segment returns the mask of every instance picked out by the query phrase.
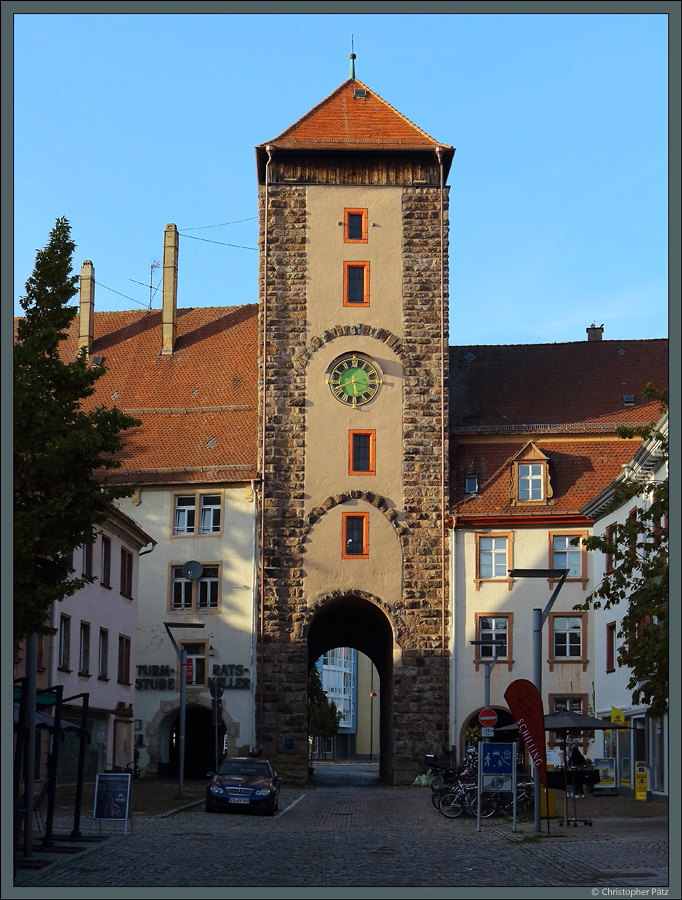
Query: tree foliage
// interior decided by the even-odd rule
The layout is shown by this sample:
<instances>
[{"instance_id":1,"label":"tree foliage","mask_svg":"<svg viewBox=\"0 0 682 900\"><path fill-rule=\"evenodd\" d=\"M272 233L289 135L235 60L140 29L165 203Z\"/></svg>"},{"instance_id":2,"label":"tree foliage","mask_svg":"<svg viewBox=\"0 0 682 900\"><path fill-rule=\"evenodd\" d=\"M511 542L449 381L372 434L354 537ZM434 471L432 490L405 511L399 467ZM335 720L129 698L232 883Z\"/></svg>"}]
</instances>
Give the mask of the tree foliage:
<instances>
[{"instance_id":1,"label":"tree foliage","mask_svg":"<svg viewBox=\"0 0 682 900\"><path fill-rule=\"evenodd\" d=\"M94 384L105 370L88 367L85 347L72 360L63 359L60 349L78 309L67 304L76 293L77 276L71 275L74 248L67 219L59 218L51 232L47 246L37 252L34 270L26 285L26 294L20 301L26 315L18 321L14 350L14 637L16 643L32 633L52 633L47 619L51 604L77 592L93 578L73 575L72 560L75 548L94 541L93 526L104 522L111 501L130 494L133 488L108 485L104 474L120 465L112 456L123 447L120 432L140 423L117 409L100 406L84 411L82 401L94 394Z\"/></svg>"},{"instance_id":2,"label":"tree foliage","mask_svg":"<svg viewBox=\"0 0 682 900\"><path fill-rule=\"evenodd\" d=\"M610 608L621 603L626 605L619 632L618 664L631 670L627 689L633 690L633 704L648 704L652 713L659 714L667 710L668 698L668 481L655 479L647 472L628 467L625 476L616 486L611 506L612 511L622 507L632 500L637 500L637 508L621 522L617 522L608 528L603 536L592 536L583 541L588 550L599 550L611 558L611 570L583 604L576 608ZM644 428L630 429L622 426L617 431L622 438L629 438L638 435L651 444L658 464L665 470L668 459L668 436L652 425ZM667 391L659 391L651 383L645 387L646 397L659 400L662 414L667 410L668 398Z\"/></svg>"},{"instance_id":3,"label":"tree foliage","mask_svg":"<svg viewBox=\"0 0 682 900\"><path fill-rule=\"evenodd\" d=\"M342 716L342 712L338 710L334 701L329 701L323 689L321 677L319 670L314 664L309 671L308 678L308 726L309 742L312 750L312 742L317 736L325 740L331 738L337 733Z\"/></svg>"}]
</instances>

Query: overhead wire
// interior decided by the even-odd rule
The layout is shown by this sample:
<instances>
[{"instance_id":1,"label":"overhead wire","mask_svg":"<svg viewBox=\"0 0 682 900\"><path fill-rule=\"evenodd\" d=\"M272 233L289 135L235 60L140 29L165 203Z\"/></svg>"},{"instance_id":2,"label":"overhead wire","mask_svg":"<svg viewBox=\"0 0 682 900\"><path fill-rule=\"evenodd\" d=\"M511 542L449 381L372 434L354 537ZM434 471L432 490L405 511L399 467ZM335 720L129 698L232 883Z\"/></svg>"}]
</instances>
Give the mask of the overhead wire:
<instances>
[{"instance_id":1,"label":"overhead wire","mask_svg":"<svg viewBox=\"0 0 682 900\"><path fill-rule=\"evenodd\" d=\"M216 244L240 249L259 250L255 247L210 240L182 233L189 230L197 230L218 227L250 221L258 218L255 216L229 222L183 229L178 229L181 236ZM148 304L126 295L107 286L98 281L94 282L101 287L142 306L148 306ZM152 289L156 295L159 290L159 285L145 284L134 279L128 279L129 281Z\"/></svg>"}]
</instances>

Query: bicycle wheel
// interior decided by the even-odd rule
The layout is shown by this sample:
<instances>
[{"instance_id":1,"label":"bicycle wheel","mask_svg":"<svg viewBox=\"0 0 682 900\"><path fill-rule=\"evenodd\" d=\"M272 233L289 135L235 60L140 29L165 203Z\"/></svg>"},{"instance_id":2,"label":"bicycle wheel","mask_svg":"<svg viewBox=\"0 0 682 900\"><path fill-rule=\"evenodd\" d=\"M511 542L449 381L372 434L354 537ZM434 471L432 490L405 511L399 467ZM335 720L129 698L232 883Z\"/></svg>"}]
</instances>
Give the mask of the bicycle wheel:
<instances>
[{"instance_id":1,"label":"bicycle wheel","mask_svg":"<svg viewBox=\"0 0 682 900\"><path fill-rule=\"evenodd\" d=\"M448 793L452 791L452 786L442 786L436 789L432 789L432 802L435 808L438 809L440 808L440 801L443 796Z\"/></svg>"},{"instance_id":2,"label":"bicycle wheel","mask_svg":"<svg viewBox=\"0 0 682 900\"><path fill-rule=\"evenodd\" d=\"M481 818L486 818L492 816L497 809L497 802L495 794L488 792L481 792L480 797L475 787L469 791L467 797L471 816L477 816L479 805Z\"/></svg>"},{"instance_id":3,"label":"bicycle wheel","mask_svg":"<svg viewBox=\"0 0 682 900\"><path fill-rule=\"evenodd\" d=\"M439 807L441 813L448 818L456 818L461 815L464 809L459 792L452 791L443 795L440 800Z\"/></svg>"}]
</instances>

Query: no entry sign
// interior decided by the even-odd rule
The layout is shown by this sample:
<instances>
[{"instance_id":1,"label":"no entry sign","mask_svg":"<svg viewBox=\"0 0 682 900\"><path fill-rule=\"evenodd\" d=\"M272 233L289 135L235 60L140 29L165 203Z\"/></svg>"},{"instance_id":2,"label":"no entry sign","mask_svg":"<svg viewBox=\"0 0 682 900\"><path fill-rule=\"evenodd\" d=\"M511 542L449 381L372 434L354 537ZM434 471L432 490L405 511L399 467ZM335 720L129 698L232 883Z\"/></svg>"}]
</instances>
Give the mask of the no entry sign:
<instances>
[{"instance_id":1,"label":"no entry sign","mask_svg":"<svg viewBox=\"0 0 682 900\"><path fill-rule=\"evenodd\" d=\"M486 727L493 727L497 722L498 717L496 712L489 708L485 708L479 714L478 719L481 726Z\"/></svg>"}]
</instances>

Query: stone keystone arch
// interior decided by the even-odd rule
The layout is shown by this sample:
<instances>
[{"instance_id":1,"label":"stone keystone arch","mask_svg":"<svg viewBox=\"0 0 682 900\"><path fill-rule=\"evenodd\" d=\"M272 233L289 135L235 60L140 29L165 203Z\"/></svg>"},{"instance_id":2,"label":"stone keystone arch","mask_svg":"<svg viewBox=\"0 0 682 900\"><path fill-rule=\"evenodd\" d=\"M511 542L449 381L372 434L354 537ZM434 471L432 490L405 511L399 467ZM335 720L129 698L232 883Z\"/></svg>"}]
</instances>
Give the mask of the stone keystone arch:
<instances>
[{"instance_id":1,"label":"stone keystone arch","mask_svg":"<svg viewBox=\"0 0 682 900\"><path fill-rule=\"evenodd\" d=\"M372 337L384 343L393 350L404 365L408 362L407 354L403 347L399 337L386 329L378 328L363 324L356 325L338 325L326 330L320 335L313 336L304 349L296 351L293 358L293 366L298 373L303 372L315 352L325 344L339 337L356 335Z\"/></svg>"}]
</instances>

